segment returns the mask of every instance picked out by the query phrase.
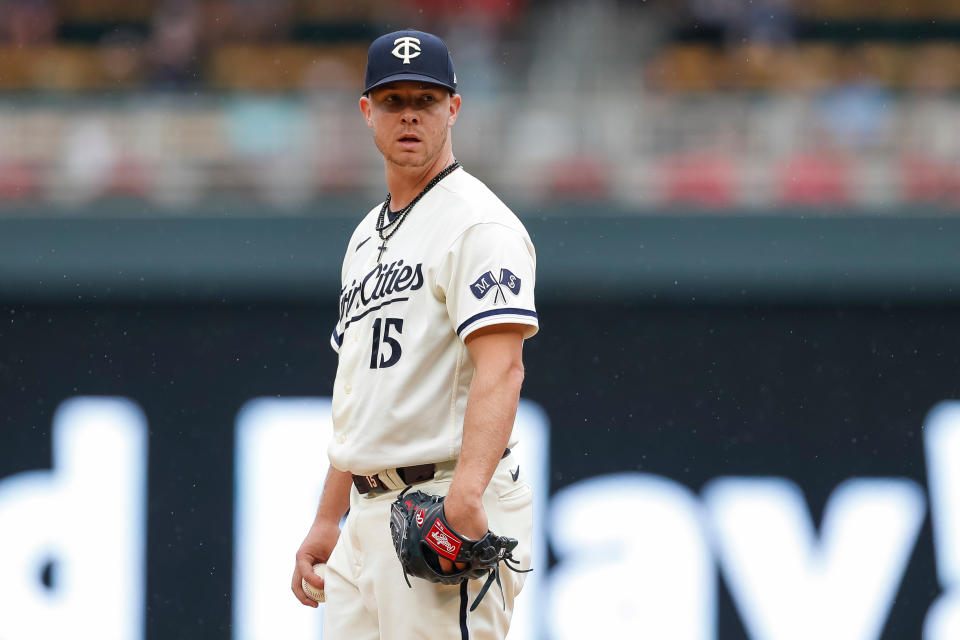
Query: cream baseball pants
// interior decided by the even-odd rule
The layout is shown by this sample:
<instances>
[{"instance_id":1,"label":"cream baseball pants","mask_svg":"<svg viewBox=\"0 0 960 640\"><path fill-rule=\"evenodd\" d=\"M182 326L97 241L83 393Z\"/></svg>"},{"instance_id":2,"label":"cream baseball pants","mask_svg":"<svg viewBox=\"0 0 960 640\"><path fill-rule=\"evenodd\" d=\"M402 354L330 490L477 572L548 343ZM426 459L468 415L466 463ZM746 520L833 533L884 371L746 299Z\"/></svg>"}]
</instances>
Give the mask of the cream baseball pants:
<instances>
[{"instance_id":1,"label":"cream baseball pants","mask_svg":"<svg viewBox=\"0 0 960 640\"><path fill-rule=\"evenodd\" d=\"M350 511L328 563L325 582L324 640L424 640L502 640L507 634L515 599L522 587L526 575L510 571L503 562L500 567L503 594L494 582L475 611L469 611L484 581L470 580L459 585L443 585L412 577L408 588L393 545L389 528L391 505L400 491L374 492L362 495L352 488ZM532 490L521 474L515 481L512 471L517 469L516 455L509 455L501 460L483 497L490 530L520 540L513 554L523 568L530 567L532 523ZM453 475L451 465L440 465L433 480L416 484L413 489L438 495L446 495Z\"/></svg>"}]
</instances>

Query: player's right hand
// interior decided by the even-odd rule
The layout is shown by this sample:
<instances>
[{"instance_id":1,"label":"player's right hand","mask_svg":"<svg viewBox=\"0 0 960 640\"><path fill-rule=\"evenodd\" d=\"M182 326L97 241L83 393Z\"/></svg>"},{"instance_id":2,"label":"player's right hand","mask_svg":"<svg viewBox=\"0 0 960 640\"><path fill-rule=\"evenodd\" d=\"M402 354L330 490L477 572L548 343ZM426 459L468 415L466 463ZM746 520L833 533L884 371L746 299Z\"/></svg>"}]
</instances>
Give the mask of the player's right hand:
<instances>
[{"instance_id":1,"label":"player's right hand","mask_svg":"<svg viewBox=\"0 0 960 640\"><path fill-rule=\"evenodd\" d=\"M304 579L315 588L320 590L324 589L324 581L313 572L313 564L327 562L339 537L339 526L335 523L314 523L301 545L296 554L295 568L292 578L291 589L298 600L304 605L316 608L320 605L304 593L302 583Z\"/></svg>"}]
</instances>

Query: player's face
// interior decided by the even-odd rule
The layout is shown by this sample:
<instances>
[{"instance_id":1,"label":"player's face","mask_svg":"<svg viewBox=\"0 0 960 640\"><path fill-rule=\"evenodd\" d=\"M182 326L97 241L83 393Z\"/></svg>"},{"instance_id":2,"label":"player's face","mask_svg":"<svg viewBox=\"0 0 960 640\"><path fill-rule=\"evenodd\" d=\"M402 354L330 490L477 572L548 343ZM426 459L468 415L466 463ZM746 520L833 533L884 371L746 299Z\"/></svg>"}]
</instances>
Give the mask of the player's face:
<instances>
[{"instance_id":1,"label":"player's face","mask_svg":"<svg viewBox=\"0 0 960 640\"><path fill-rule=\"evenodd\" d=\"M443 87L411 81L401 81L384 85L373 90L368 95L361 98L360 106L368 125L373 131L375 143L388 162L401 167L423 167L436 161L438 156L450 149L450 129L456 120L460 105L460 95L452 95Z\"/></svg>"}]
</instances>

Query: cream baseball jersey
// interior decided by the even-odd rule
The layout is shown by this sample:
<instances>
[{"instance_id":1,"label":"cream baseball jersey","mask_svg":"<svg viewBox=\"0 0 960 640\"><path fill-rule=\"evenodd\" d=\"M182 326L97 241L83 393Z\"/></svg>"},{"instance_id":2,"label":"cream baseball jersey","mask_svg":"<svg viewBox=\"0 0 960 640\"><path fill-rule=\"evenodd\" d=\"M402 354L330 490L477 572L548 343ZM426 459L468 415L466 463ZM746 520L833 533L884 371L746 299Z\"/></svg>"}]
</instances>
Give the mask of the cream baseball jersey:
<instances>
[{"instance_id":1,"label":"cream baseball jersey","mask_svg":"<svg viewBox=\"0 0 960 640\"><path fill-rule=\"evenodd\" d=\"M367 476L389 468L450 460L459 455L467 396L475 370L463 340L476 329L498 323L526 324L526 339L539 330L534 298L536 256L532 242L520 221L486 186L460 168L444 178L414 206L377 261L382 243L376 229L379 206L368 213L352 235L344 258L338 320L330 341L339 356L333 399L334 435L328 451L331 463L337 469Z\"/></svg>"}]
</instances>

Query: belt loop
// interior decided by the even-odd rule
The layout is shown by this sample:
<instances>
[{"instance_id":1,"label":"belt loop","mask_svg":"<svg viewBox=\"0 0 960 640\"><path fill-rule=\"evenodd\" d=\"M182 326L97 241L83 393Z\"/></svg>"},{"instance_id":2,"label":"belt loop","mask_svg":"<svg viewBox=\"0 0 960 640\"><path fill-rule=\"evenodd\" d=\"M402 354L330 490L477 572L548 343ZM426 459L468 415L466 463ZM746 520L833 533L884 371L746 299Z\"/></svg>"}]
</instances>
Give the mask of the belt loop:
<instances>
[{"instance_id":1,"label":"belt loop","mask_svg":"<svg viewBox=\"0 0 960 640\"><path fill-rule=\"evenodd\" d=\"M400 473L403 469L388 469L383 471L382 474L388 482L394 486L385 488L392 489L401 489L410 484L401 477Z\"/></svg>"}]
</instances>

